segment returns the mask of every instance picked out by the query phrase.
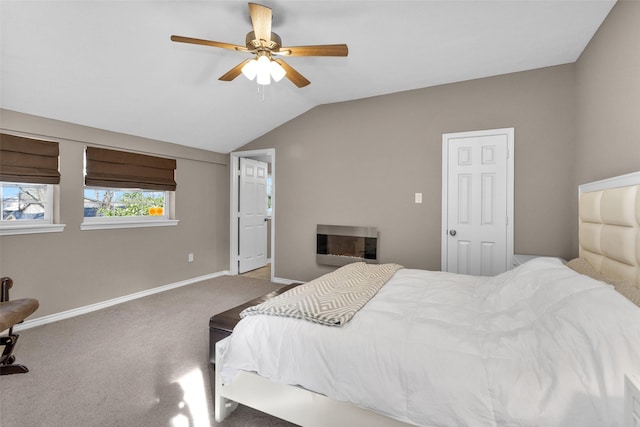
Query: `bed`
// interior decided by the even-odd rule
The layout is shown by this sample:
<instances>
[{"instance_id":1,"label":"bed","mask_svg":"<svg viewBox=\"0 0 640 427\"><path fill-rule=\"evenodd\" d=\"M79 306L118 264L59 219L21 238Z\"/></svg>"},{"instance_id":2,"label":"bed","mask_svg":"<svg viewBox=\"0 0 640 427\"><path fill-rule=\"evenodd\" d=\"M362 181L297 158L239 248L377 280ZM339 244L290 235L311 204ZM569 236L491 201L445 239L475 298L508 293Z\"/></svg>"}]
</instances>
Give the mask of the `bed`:
<instances>
[{"instance_id":1,"label":"bed","mask_svg":"<svg viewBox=\"0 0 640 427\"><path fill-rule=\"evenodd\" d=\"M215 420L222 421L239 402L303 426L367 425L480 426L509 425L624 426L624 378L640 376L640 308L633 302L640 293L640 173L580 186L580 257L567 263L555 258L537 258L496 277L480 277L400 268L344 326L333 327L298 319L261 314L245 316L230 337L218 343L216 350Z\"/></svg>"}]
</instances>

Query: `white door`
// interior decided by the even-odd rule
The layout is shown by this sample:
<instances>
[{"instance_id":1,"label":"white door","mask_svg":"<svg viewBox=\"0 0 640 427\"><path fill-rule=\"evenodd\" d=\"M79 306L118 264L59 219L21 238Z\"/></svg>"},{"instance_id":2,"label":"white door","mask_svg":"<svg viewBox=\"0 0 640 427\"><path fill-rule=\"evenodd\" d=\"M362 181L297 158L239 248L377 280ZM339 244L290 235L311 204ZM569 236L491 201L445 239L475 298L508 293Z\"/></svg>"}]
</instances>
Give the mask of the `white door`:
<instances>
[{"instance_id":1,"label":"white door","mask_svg":"<svg viewBox=\"0 0 640 427\"><path fill-rule=\"evenodd\" d=\"M503 272L512 267L513 249L513 128L485 131L443 134L443 208L442 267L443 271L475 275L492 276Z\"/></svg>"},{"instance_id":2,"label":"white door","mask_svg":"<svg viewBox=\"0 0 640 427\"><path fill-rule=\"evenodd\" d=\"M267 265L267 180L268 168L267 163L245 158L240 158L239 203L239 259L238 272L243 273Z\"/></svg>"}]
</instances>

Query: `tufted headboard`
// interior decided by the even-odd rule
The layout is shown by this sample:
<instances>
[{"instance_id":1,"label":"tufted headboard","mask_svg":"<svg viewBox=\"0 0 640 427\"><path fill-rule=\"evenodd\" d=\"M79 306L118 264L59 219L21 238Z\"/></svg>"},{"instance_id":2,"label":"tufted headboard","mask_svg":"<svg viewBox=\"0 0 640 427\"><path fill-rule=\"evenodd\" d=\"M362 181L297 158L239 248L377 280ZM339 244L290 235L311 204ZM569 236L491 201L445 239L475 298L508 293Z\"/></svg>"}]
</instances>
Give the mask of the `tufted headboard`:
<instances>
[{"instance_id":1,"label":"tufted headboard","mask_svg":"<svg viewBox=\"0 0 640 427\"><path fill-rule=\"evenodd\" d=\"M579 186L579 256L588 262L597 272L606 277L631 283L640 289L640 172L628 174Z\"/></svg>"}]
</instances>

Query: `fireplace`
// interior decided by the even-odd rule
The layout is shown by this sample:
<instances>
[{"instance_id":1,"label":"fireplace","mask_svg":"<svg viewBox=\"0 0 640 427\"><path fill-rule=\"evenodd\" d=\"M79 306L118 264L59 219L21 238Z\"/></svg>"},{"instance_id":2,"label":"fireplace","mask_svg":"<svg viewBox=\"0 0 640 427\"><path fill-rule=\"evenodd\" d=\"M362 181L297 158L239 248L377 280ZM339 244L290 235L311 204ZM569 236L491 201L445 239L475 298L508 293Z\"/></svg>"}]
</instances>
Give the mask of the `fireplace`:
<instances>
[{"instance_id":1,"label":"fireplace","mask_svg":"<svg viewBox=\"0 0 640 427\"><path fill-rule=\"evenodd\" d=\"M369 263L378 263L377 251L378 253L378 233L376 227L348 226L324 225L317 225L317 237L316 260L317 264L325 265L342 266L354 262L362 261Z\"/></svg>"}]
</instances>

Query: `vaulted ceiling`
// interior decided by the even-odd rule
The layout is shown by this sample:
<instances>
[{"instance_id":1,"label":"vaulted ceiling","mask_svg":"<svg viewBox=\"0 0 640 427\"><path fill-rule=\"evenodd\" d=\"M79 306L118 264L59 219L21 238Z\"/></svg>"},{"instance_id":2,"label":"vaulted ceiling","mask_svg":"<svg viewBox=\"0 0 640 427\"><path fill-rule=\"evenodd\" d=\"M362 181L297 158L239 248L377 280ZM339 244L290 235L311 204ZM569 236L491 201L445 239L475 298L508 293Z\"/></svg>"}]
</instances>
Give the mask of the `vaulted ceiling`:
<instances>
[{"instance_id":1,"label":"vaulted ceiling","mask_svg":"<svg viewBox=\"0 0 640 427\"><path fill-rule=\"evenodd\" d=\"M244 45L245 34L252 29L246 1L59 0L33 1L0 1L1 52L0 101L1 108L113 131L224 153L230 152L318 105L575 62L606 16L616 0L558 0L320 1L284 0L260 2L273 10L273 31L281 35L284 46L348 43L349 57L292 57L285 60L312 82L301 90L286 79L270 85L260 94L256 83L241 75L230 83L217 79L249 55L219 48L170 42L172 34Z\"/></svg>"}]
</instances>

